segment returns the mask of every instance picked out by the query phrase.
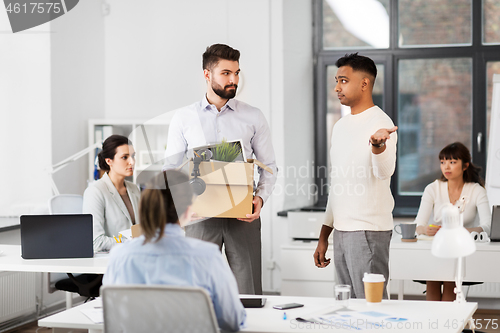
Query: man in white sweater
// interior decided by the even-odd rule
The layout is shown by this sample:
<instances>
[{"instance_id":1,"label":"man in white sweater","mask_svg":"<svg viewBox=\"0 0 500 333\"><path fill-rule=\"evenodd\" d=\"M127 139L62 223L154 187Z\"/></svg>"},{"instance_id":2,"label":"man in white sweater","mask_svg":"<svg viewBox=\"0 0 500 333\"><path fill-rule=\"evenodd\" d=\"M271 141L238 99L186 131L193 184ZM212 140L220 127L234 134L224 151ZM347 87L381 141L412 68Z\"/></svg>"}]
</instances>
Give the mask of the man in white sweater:
<instances>
[{"instance_id":1,"label":"man in white sweater","mask_svg":"<svg viewBox=\"0 0 500 333\"><path fill-rule=\"evenodd\" d=\"M392 213L394 202L390 188L390 179L395 169L396 156L397 128L389 117L378 107L374 105L372 95L373 86L377 73L376 65L371 59L354 53L341 58L335 63L338 68L336 78L337 84L335 88L341 104L351 107L351 113L343 117L334 125L331 141L331 185L324 224L321 230L320 239L314 255L316 267L326 267L331 261L324 257L328 247L328 238L334 228L333 242L334 246L334 262L339 284L351 285L351 294L353 298L365 298L362 277L365 272L385 275L387 284L389 272L388 266L390 241L393 227ZM384 287L384 297L388 296Z\"/></svg>"}]
</instances>

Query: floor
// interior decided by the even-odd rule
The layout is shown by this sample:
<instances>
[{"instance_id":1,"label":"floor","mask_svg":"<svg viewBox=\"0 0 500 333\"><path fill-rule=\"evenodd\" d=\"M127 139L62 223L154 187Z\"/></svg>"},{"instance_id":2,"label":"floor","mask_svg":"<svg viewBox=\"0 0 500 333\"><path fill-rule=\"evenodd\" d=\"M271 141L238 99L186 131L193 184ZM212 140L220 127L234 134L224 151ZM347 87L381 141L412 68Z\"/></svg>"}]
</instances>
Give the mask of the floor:
<instances>
[{"instance_id":1,"label":"floor","mask_svg":"<svg viewBox=\"0 0 500 333\"><path fill-rule=\"evenodd\" d=\"M479 331L487 333L500 333L500 310L492 310L478 309L473 317L475 321L477 327L476 332ZM7 333L48 333L53 331L49 328L39 328L36 323L32 323L24 326L18 329L6 332ZM86 333L86 330L68 330L68 332L75 333ZM481 328L479 327L481 324Z\"/></svg>"}]
</instances>

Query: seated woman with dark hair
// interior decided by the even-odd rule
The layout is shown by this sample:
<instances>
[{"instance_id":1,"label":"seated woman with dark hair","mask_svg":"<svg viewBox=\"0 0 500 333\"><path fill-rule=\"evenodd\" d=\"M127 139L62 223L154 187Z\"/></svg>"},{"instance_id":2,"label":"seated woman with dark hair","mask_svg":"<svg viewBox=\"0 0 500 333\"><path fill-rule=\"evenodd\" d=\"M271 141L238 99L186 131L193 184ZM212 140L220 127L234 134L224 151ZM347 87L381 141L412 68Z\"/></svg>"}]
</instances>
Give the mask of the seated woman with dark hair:
<instances>
[{"instance_id":1,"label":"seated woman with dark hair","mask_svg":"<svg viewBox=\"0 0 500 333\"><path fill-rule=\"evenodd\" d=\"M93 242L94 252L110 250L117 243L113 236L118 237L120 231L130 229L132 225L138 223L138 209L140 194L139 188L134 184L124 179L133 175L135 162L135 151L127 137L119 135L111 135L104 142L98 157L100 170L106 171L101 178L86 189L83 196L83 213L93 215ZM71 275L69 279L62 279L56 283L56 289L77 292L82 296L93 297L99 296L99 289L101 285L102 274L82 274L75 277Z\"/></svg>"},{"instance_id":2,"label":"seated woman with dark hair","mask_svg":"<svg viewBox=\"0 0 500 333\"><path fill-rule=\"evenodd\" d=\"M183 286L195 286L204 288L211 297L219 326L223 330L238 331L245 321L246 313L239 299L236 281L227 263L223 258L217 246L211 243L184 236L184 232L181 227L190 221L193 195L188 176L178 171L168 170L155 177L142 194L139 211L143 235L116 247L112 248L108 267L102 284L161 284Z\"/></svg>"},{"instance_id":3,"label":"seated woman with dark hair","mask_svg":"<svg viewBox=\"0 0 500 333\"><path fill-rule=\"evenodd\" d=\"M92 184L85 190L83 198L83 213L90 213L93 217L93 227L94 251L108 251L117 243L113 236L118 237L120 231L130 229L132 225L138 223L138 211L139 199L141 194L139 188L131 182L124 179L133 175L135 163L135 152L131 143L127 137L119 135L112 135L105 140L102 147L102 151L98 154L99 168L105 172L101 179Z\"/></svg>"},{"instance_id":4,"label":"seated woman with dark hair","mask_svg":"<svg viewBox=\"0 0 500 333\"><path fill-rule=\"evenodd\" d=\"M439 154L439 158L442 172L441 178L428 185L424 191L416 219L417 225L417 233L434 236L440 228L442 210L444 206L450 203L459 208L463 215L464 227L470 232L485 232L489 234L491 223L491 213L485 188L484 183L479 174L480 168L474 165L471 160L471 155L466 146L459 142L455 142L443 148ZM427 281L426 300L437 301L453 301L455 297L455 282L441 281ZM427 224L433 215L432 224Z\"/></svg>"}]
</instances>

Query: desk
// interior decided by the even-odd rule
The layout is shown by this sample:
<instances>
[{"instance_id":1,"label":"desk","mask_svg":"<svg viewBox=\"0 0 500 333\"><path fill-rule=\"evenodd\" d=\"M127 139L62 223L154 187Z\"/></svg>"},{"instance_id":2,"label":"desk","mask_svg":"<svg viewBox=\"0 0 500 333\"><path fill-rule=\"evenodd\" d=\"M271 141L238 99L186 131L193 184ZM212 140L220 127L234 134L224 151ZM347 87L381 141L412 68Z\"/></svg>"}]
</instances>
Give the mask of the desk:
<instances>
[{"instance_id":1,"label":"desk","mask_svg":"<svg viewBox=\"0 0 500 333\"><path fill-rule=\"evenodd\" d=\"M107 268L109 255L107 254L95 254L93 258L63 259L30 259L26 260L21 257L21 245L0 245L0 271L36 272L73 273L81 274L85 273L104 274ZM71 293L67 292L66 297L67 307L71 307Z\"/></svg>"},{"instance_id":2,"label":"desk","mask_svg":"<svg viewBox=\"0 0 500 333\"><path fill-rule=\"evenodd\" d=\"M19 228L20 224L20 219L21 218L12 216L10 217L0 217L0 230L5 229L10 229Z\"/></svg>"},{"instance_id":3,"label":"desk","mask_svg":"<svg viewBox=\"0 0 500 333\"><path fill-rule=\"evenodd\" d=\"M401 330L394 326L386 329L392 332L420 332L424 331L447 332L461 332L463 323L469 320L477 308L477 303L466 303L411 301L384 300L381 304L373 305L368 305L364 299L354 299L350 301L350 309L361 311L373 311L382 312L397 317L405 317L410 319ZM265 296L267 300L265 307L261 309L247 308L247 325L241 332L312 332L323 331L350 332L354 330L337 329L317 324L299 322L294 319L298 316L306 316L312 312L331 309L335 309L332 299L328 298L279 296ZM38 325L44 327L78 329L89 329L89 332L102 332L104 324L95 324L82 313L80 309L91 308L102 305L100 299L76 307L42 319L38 321ZM290 309L286 311L288 319L283 321L283 311L273 309L272 305L296 302L304 304L303 308ZM371 330L364 330L364 332L379 332L384 330L379 328Z\"/></svg>"},{"instance_id":4,"label":"desk","mask_svg":"<svg viewBox=\"0 0 500 333\"><path fill-rule=\"evenodd\" d=\"M402 242L399 235L394 234L390 246L390 278L394 280L401 280L399 283L398 300L403 300L404 286L403 280L424 280L447 281L455 281L456 266L457 260L440 258L433 256L431 252L432 242L432 238L420 239L416 242ZM497 263L500 259L500 242L493 242L489 243L476 243L476 252L465 258L464 273L465 271L464 281L479 282L500 282L500 266L492 263Z\"/></svg>"}]
</instances>

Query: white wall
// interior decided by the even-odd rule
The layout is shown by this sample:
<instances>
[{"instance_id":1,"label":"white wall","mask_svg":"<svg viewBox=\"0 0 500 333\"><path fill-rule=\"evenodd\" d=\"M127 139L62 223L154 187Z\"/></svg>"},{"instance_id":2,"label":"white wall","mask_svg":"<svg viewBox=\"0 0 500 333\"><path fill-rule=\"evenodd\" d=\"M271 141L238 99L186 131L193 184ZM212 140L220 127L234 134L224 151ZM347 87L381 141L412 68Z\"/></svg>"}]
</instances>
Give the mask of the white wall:
<instances>
[{"instance_id":1,"label":"white wall","mask_svg":"<svg viewBox=\"0 0 500 333\"><path fill-rule=\"evenodd\" d=\"M88 146L88 118L104 118L104 100L105 96L104 81L104 21L101 9L101 0L85 0L78 3L74 9L52 22L51 47L51 83L52 91L51 95L52 105L51 119L52 123L52 162L55 164L80 151ZM82 194L87 185L88 156L84 156L58 172L53 176L60 193Z\"/></svg>"},{"instance_id":2,"label":"white wall","mask_svg":"<svg viewBox=\"0 0 500 333\"><path fill-rule=\"evenodd\" d=\"M47 175L43 169L51 164L51 125L50 121L51 101L50 26L49 24L33 28L29 32L13 34L10 25L6 11L0 9L0 145L2 156L0 166L0 216L10 216L25 213L39 212L45 208L44 204L50 195L50 189Z\"/></svg>"},{"instance_id":3,"label":"white wall","mask_svg":"<svg viewBox=\"0 0 500 333\"><path fill-rule=\"evenodd\" d=\"M138 6L136 1L128 0L109 0L111 12L105 19L106 69L106 118L150 118L200 100L206 90L201 67L201 56L207 46L216 43L226 43L240 50L242 54L240 61L243 79L243 88L237 97L261 108L268 117L270 112L269 97L270 76L269 59L270 38L269 33L269 0L241 1L219 0L176 1L172 0L161 0L149 1L147 6Z\"/></svg>"},{"instance_id":4,"label":"white wall","mask_svg":"<svg viewBox=\"0 0 500 333\"><path fill-rule=\"evenodd\" d=\"M273 10L271 36L273 36L271 52L273 80L271 89L272 103L273 142L280 171L272 200L271 225L263 232L264 266L264 283L267 291L280 291L281 278L280 269L280 246L288 241L288 223L286 218L276 216L279 211L299 208L313 204L315 200L314 190L311 186L314 182L312 167L314 163L313 64L312 37L312 5L310 1L296 0L285 0L283 1L271 1Z\"/></svg>"},{"instance_id":5,"label":"white wall","mask_svg":"<svg viewBox=\"0 0 500 333\"><path fill-rule=\"evenodd\" d=\"M148 119L200 100L206 89L202 75L201 56L207 46L216 43L225 43L241 50L240 67L242 71L242 80L237 98L261 109L267 118L271 128L279 168L283 171L292 167L297 170L313 160L312 41L312 25L311 2L302 0L270 0L238 1L232 0L148 1L146 6L138 6L135 0L108 0L111 14L105 17L105 89L106 93L105 110L106 118ZM296 208L312 203L313 199L307 192L297 193L297 185L313 183L312 175L295 178L280 172L275 195L266 203L262 213L263 225L262 229L264 276L264 290L271 291L279 290L279 269L265 269L279 258L279 246L286 238L286 222L276 225L278 211L288 208ZM285 186L289 195L284 195Z\"/></svg>"}]
</instances>

